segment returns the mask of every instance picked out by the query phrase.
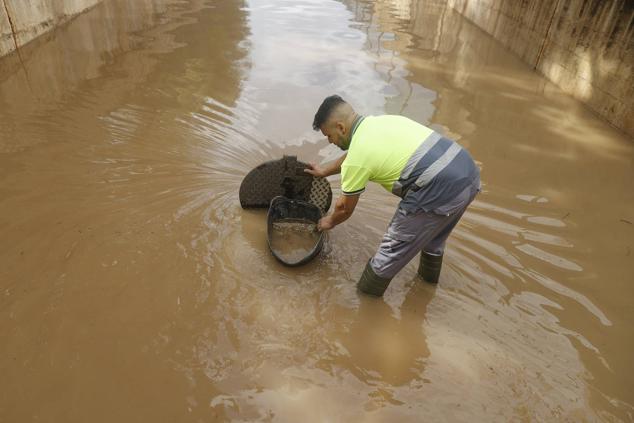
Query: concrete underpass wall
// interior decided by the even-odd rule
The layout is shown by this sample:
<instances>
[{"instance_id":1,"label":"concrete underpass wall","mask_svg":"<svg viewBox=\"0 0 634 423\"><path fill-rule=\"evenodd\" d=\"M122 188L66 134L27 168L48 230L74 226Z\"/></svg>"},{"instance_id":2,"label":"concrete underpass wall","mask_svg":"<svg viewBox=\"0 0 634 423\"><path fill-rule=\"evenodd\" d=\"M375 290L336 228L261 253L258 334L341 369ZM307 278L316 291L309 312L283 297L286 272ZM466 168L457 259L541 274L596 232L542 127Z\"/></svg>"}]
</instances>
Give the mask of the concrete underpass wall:
<instances>
[{"instance_id":1,"label":"concrete underpass wall","mask_svg":"<svg viewBox=\"0 0 634 423\"><path fill-rule=\"evenodd\" d=\"M634 64L634 0L527 0L515 1L493 0L449 0L449 5L499 41L566 92L583 102L613 125L634 137L634 79L632 71Z\"/></svg>"},{"instance_id":2,"label":"concrete underpass wall","mask_svg":"<svg viewBox=\"0 0 634 423\"><path fill-rule=\"evenodd\" d=\"M9 53L20 47L42 34L69 20L74 16L97 4L101 0L0 0L0 57Z\"/></svg>"}]
</instances>

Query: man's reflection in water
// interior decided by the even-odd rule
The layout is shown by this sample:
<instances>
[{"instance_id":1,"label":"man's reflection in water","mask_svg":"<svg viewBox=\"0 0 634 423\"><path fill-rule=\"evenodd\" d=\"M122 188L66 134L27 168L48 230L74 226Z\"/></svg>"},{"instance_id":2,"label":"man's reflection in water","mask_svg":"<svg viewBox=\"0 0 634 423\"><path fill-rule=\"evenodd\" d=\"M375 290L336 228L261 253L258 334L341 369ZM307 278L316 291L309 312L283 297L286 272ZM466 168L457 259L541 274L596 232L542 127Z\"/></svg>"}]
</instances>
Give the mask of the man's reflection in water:
<instances>
[{"instance_id":1,"label":"man's reflection in water","mask_svg":"<svg viewBox=\"0 0 634 423\"><path fill-rule=\"evenodd\" d=\"M391 398L390 388L409 384L420 378L429 352L423 327L427 306L435 294L435 286L426 284L416 277L400 308L400 316L395 315L392 309L382 298L375 298L364 295L360 296L360 304L356 314L341 342L349 353L349 367L359 379L372 386L376 386L377 390L370 395L376 407L385 401L399 403Z\"/></svg>"}]
</instances>

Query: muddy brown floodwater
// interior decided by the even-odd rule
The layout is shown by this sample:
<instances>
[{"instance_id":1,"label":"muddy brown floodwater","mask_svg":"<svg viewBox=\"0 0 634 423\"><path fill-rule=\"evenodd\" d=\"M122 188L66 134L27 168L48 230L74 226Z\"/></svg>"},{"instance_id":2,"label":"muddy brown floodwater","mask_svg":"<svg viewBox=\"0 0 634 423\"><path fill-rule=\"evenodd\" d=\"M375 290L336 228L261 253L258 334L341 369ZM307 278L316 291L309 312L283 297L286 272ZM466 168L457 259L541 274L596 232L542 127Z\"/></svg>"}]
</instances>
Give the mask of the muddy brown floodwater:
<instances>
[{"instance_id":1,"label":"muddy brown floodwater","mask_svg":"<svg viewBox=\"0 0 634 423\"><path fill-rule=\"evenodd\" d=\"M280 220L272 224L272 227L269 233L270 239L270 248L275 251L277 255L287 263L297 263L308 256L316 247L319 241L320 235L317 231L316 225L310 221L294 219L287 219L285 220Z\"/></svg>"},{"instance_id":2,"label":"muddy brown floodwater","mask_svg":"<svg viewBox=\"0 0 634 423\"><path fill-rule=\"evenodd\" d=\"M230 1L107 1L41 39L0 60L0 422L140 422L273 421L277 422L560 421L632 421L634 417L634 284L634 143L555 88L441 1L268 0ZM482 168L483 190L450 238L439 286L419 282L412 262L393 281L382 300L357 295L354 284L385 230L398 199L374 185L363 194L353 218L330 232L321 255L305 266L291 270L277 263L266 248L266 211L242 211L237 196L242 177L256 165L291 153L303 161L327 161L339 153L311 128L312 118L323 97L338 92L364 114L399 113L425 123L466 146ZM332 177L334 193L339 194L339 179Z\"/></svg>"}]
</instances>

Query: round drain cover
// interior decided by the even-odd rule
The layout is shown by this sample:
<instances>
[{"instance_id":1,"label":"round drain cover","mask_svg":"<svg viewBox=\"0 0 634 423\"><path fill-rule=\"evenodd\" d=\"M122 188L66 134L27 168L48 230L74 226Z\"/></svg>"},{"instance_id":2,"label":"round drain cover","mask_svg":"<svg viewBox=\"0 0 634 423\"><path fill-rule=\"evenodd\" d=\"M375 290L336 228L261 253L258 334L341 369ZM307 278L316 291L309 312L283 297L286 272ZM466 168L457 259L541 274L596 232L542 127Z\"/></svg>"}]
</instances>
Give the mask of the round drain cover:
<instances>
[{"instance_id":1,"label":"round drain cover","mask_svg":"<svg viewBox=\"0 0 634 423\"><path fill-rule=\"evenodd\" d=\"M332 199L332 193L330 185L326 178L313 176L303 171L310 166L297 160L296 156L284 156L282 159L266 162L258 166L249 172L242 181L239 192L240 203L243 208L268 208L275 197L280 196L295 200L301 200L313 204L318 207L322 215L326 214L330 207Z\"/></svg>"}]
</instances>

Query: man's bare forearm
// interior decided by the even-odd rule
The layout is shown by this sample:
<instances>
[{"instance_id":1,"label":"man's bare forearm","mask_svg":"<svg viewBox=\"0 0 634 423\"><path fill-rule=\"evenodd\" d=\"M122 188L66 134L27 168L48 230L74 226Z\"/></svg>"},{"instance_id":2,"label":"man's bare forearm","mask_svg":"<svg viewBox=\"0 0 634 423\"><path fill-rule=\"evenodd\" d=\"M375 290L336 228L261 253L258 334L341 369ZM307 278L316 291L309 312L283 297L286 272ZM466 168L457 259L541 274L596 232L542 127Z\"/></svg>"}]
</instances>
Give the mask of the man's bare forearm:
<instances>
[{"instance_id":1,"label":"man's bare forearm","mask_svg":"<svg viewBox=\"0 0 634 423\"><path fill-rule=\"evenodd\" d=\"M327 176L338 174L341 172L341 166L347 155L347 153L345 153L339 158L329 164L324 166L324 170Z\"/></svg>"},{"instance_id":2,"label":"man's bare forearm","mask_svg":"<svg viewBox=\"0 0 634 423\"><path fill-rule=\"evenodd\" d=\"M347 196L340 196L337 200L333 212L320 220L319 227L320 230L329 230L348 219L352 214L359 199L359 194L355 195Z\"/></svg>"},{"instance_id":3,"label":"man's bare forearm","mask_svg":"<svg viewBox=\"0 0 634 423\"><path fill-rule=\"evenodd\" d=\"M340 225L338 224L342 223L348 219L352 214L351 212L345 210L337 209L333 212L333 213L329 215L329 217L333 226Z\"/></svg>"}]
</instances>

